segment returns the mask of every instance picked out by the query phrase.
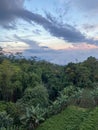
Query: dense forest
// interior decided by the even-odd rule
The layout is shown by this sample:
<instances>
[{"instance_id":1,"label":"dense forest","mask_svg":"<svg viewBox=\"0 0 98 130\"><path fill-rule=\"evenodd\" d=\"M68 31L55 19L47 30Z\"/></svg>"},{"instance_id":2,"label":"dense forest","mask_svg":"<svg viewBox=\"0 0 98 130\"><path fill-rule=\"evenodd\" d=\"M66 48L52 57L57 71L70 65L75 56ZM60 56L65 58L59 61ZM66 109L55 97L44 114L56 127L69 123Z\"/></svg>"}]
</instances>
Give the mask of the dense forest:
<instances>
[{"instance_id":1,"label":"dense forest","mask_svg":"<svg viewBox=\"0 0 98 130\"><path fill-rule=\"evenodd\" d=\"M90 57L83 62L79 63L70 63L64 66L54 64L44 61L39 61L34 57L27 59L18 53L15 55L11 54L9 55L5 55L0 51L0 130L36 130L34 129L41 130L80 130L93 130L98 129L98 124L95 122L98 122L98 107L97 109L98 103L98 61L95 57ZM59 119L61 124L58 127ZM87 126L88 123L92 126ZM88 120L92 118L92 121ZM82 122L82 124L79 123ZM55 125L52 124L57 124Z\"/></svg>"}]
</instances>

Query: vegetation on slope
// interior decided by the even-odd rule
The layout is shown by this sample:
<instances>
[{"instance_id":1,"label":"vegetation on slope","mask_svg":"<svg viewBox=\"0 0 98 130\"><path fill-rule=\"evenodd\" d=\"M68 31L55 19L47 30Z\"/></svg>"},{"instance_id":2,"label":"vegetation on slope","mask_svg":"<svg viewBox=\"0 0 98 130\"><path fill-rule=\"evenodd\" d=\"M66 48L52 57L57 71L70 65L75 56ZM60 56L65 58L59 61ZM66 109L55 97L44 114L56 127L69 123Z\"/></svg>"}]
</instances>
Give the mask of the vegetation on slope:
<instances>
[{"instance_id":1,"label":"vegetation on slope","mask_svg":"<svg viewBox=\"0 0 98 130\"><path fill-rule=\"evenodd\" d=\"M81 122L83 122L86 117L87 119L88 113L88 111L87 110L76 107L69 107L67 108L59 114L52 117L48 119L47 119L45 123L41 124L37 130L79 130L79 125L80 127Z\"/></svg>"},{"instance_id":2,"label":"vegetation on slope","mask_svg":"<svg viewBox=\"0 0 98 130\"><path fill-rule=\"evenodd\" d=\"M92 111L91 111L88 117L89 118L86 118L82 124L80 126L80 130L98 130L98 108L96 108Z\"/></svg>"},{"instance_id":3,"label":"vegetation on slope","mask_svg":"<svg viewBox=\"0 0 98 130\"><path fill-rule=\"evenodd\" d=\"M0 52L0 129L14 129L33 130L37 128L41 124L44 122L47 123L48 120L52 123L56 122L56 127L60 121L60 126L61 130L65 129L69 130L74 129L76 130L79 129L79 125L84 128L81 124L86 116L88 112L83 109L71 108L68 106L72 105L77 106L83 108L95 108L98 104L98 60L93 57L90 57L85 61L81 63L69 63L68 65L62 66L57 65L43 61L38 61L33 57L30 59L26 59L22 56L19 56L19 54L6 56ZM51 122L50 120L52 116L56 115L61 112L61 115L58 115L59 119L56 120L56 117L53 117L54 121L55 122ZM42 128L48 130L47 126L44 126L47 128ZM95 124L96 128L97 130L97 124ZM87 122L89 120L84 120ZM64 127L62 126L64 122Z\"/></svg>"}]
</instances>

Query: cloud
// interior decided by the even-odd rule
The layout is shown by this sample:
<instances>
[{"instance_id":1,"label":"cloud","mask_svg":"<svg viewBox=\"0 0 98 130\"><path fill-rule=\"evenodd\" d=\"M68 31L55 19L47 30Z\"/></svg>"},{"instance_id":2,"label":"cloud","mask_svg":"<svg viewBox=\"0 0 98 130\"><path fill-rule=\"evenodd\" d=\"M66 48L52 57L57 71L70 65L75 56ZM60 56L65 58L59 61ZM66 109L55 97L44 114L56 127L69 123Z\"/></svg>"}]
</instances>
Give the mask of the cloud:
<instances>
[{"instance_id":1,"label":"cloud","mask_svg":"<svg viewBox=\"0 0 98 130\"><path fill-rule=\"evenodd\" d=\"M97 26L98 28L98 26L89 24L85 24L84 23L83 28L87 30L92 30L96 29Z\"/></svg>"},{"instance_id":2,"label":"cloud","mask_svg":"<svg viewBox=\"0 0 98 130\"><path fill-rule=\"evenodd\" d=\"M92 33L96 32L97 35L98 25L98 24L83 24L82 27L83 29L89 33L90 32L94 32Z\"/></svg>"},{"instance_id":3,"label":"cloud","mask_svg":"<svg viewBox=\"0 0 98 130\"><path fill-rule=\"evenodd\" d=\"M12 29L11 23L15 21L16 18L20 18L25 20L26 21L31 22L29 23L35 22L35 23L40 25L52 35L56 37L61 38L68 42L78 43L79 41L79 43L84 42L94 43L98 42L98 41L96 41L92 39L87 39L85 35L83 34L78 30L74 27L68 24L66 24L64 25L54 21L56 20L50 15L46 18L39 14L35 13L29 11L24 8L24 0L10 0L10 3L9 0L0 0L0 25L1 25L7 29L11 27Z\"/></svg>"},{"instance_id":4,"label":"cloud","mask_svg":"<svg viewBox=\"0 0 98 130\"><path fill-rule=\"evenodd\" d=\"M6 51L8 51L10 50L12 53L14 49L15 53L17 51L19 52L23 52L23 56L27 57L25 58L30 58L32 56L37 56L38 58L39 59L48 61L53 63L58 64L64 65L70 62L76 62L76 58L77 59L79 63L80 62L84 60L88 57L92 55L93 56L98 58L98 46L87 44L86 43L82 45L83 44L76 45L75 43L72 48L60 50L54 50L45 46L40 46L40 44L35 41L24 38L20 38L19 36L15 35L13 36L17 39L15 40L18 42L13 44L13 42L9 43L9 42L4 44L3 42L3 46L4 46ZM84 49L83 47L84 45ZM15 50L16 48L16 51Z\"/></svg>"},{"instance_id":5,"label":"cloud","mask_svg":"<svg viewBox=\"0 0 98 130\"><path fill-rule=\"evenodd\" d=\"M11 41L4 41L6 42L2 41L4 42L0 42L0 44L3 49L5 53L10 53L10 52L14 54L17 52L22 52L30 47L29 46L29 45L23 42L19 41L15 42Z\"/></svg>"},{"instance_id":6,"label":"cloud","mask_svg":"<svg viewBox=\"0 0 98 130\"><path fill-rule=\"evenodd\" d=\"M4 26L5 25L7 25L11 23L12 21L13 23L13 19L14 20L16 16L15 17L15 13L21 10L22 8L23 10L23 6L24 0L9 0L11 1L7 0L0 0L0 24Z\"/></svg>"},{"instance_id":7,"label":"cloud","mask_svg":"<svg viewBox=\"0 0 98 130\"><path fill-rule=\"evenodd\" d=\"M98 12L98 0L75 0L71 2L76 6L77 7L79 7L77 8L81 10L81 8L83 12L84 11L90 12L88 11L92 12L90 11L96 11L97 10Z\"/></svg>"},{"instance_id":8,"label":"cloud","mask_svg":"<svg viewBox=\"0 0 98 130\"><path fill-rule=\"evenodd\" d=\"M45 46L39 46L38 43L32 40L20 38L19 36L15 35L14 37L21 42L22 42L29 45L29 48L23 51L23 55L27 58L30 58L32 56L37 56L38 58L39 59L48 61L52 62L54 58L55 59L57 56L58 54L59 56L59 52L55 50L49 48ZM53 63L55 63L54 61Z\"/></svg>"},{"instance_id":9,"label":"cloud","mask_svg":"<svg viewBox=\"0 0 98 130\"><path fill-rule=\"evenodd\" d=\"M29 45L30 48L34 47L32 48L36 49L38 48L37 42L35 41L24 38L22 38L15 34L14 37L16 40L23 42Z\"/></svg>"},{"instance_id":10,"label":"cloud","mask_svg":"<svg viewBox=\"0 0 98 130\"><path fill-rule=\"evenodd\" d=\"M94 57L98 58L98 49L94 48L90 49L83 50L85 49L78 50L80 49L75 50L73 48L70 53L70 50L54 50L50 49L46 50L42 49L35 50L33 49L29 49L23 52L23 54L25 57L36 56L40 59L43 60L44 60L57 64L64 65L70 62L81 62L85 60L90 56L94 56Z\"/></svg>"},{"instance_id":11,"label":"cloud","mask_svg":"<svg viewBox=\"0 0 98 130\"><path fill-rule=\"evenodd\" d=\"M49 17L49 21L47 17L47 19L41 15L39 14L33 13L29 11L25 10L21 10L19 11L18 11L16 15L21 18L29 22L34 22L40 25L52 35L56 37L64 39L66 41L75 43L82 42L88 42L89 40L90 44L92 41L93 43L97 42L92 39L87 39L84 34L83 34L78 30L74 27L68 24L63 25L56 22L55 19L51 18L51 22Z\"/></svg>"},{"instance_id":12,"label":"cloud","mask_svg":"<svg viewBox=\"0 0 98 130\"><path fill-rule=\"evenodd\" d=\"M34 34L40 35L41 34L41 30L37 29L36 29L32 31Z\"/></svg>"},{"instance_id":13,"label":"cloud","mask_svg":"<svg viewBox=\"0 0 98 130\"><path fill-rule=\"evenodd\" d=\"M39 53L44 51L42 50L48 50L49 48L45 46L40 46L39 43L33 40L30 40L26 38L20 38L18 35L14 35L14 36L16 39L17 40L26 44L29 45L29 48L27 48L27 52L29 49L29 52L34 51L32 52L36 52Z\"/></svg>"},{"instance_id":14,"label":"cloud","mask_svg":"<svg viewBox=\"0 0 98 130\"><path fill-rule=\"evenodd\" d=\"M4 24L3 27L4 28L8 30L13 29L11 30L16 30L17 28L15 24L9 25Z\"/></svg>"}]
</instances>

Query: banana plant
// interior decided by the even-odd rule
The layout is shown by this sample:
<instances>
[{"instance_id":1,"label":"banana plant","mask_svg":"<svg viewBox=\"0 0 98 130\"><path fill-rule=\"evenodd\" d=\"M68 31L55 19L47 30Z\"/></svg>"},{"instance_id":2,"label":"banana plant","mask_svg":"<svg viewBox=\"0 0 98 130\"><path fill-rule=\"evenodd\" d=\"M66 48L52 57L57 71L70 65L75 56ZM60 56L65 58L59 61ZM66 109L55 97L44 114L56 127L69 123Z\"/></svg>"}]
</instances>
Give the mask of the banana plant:
<instances>
[{"instance_id":1,"label":"banana plant","mask_svg":"<svg viewBox=\"0 0 98 130\"><path fill-rule=\"evenodd\" d=\"M0 129L2 127L6 128L8 126L12 126L13 124L13 120L10 116L10 115L7 114L6 111L2 111L4 112L0 112Z\"/></svg>"},{"instance_id":2,"label":"banana plant","mask_svg":"<svg viewBox=\"0 0 98 130\"><path fill-rule=\"evenodd\" d=\"M24 126L29 130L32 130L39 125L39 123L45 120L44 118L45 112L46 111L41 108L40 107L38 104L36 107L32 106L29 108L30 107L26 107L26 112L24 113L25 114L20 117L21 122L23 125Z\"/></svg>"}]
</instances>

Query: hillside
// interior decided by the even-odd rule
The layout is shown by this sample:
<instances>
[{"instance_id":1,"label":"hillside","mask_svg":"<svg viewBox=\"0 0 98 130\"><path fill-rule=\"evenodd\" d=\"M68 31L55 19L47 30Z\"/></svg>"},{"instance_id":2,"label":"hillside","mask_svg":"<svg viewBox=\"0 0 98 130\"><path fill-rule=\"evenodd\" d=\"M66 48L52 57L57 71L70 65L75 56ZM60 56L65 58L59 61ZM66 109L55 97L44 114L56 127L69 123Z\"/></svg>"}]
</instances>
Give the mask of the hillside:
<instances>
[{"instance_id":1,"label":"hillside","mask_svg":"<svg viewBox=\"0 0 98 130\"><path fill-rule=\"evenodd\" d=\"M93 57L90 57L85 61L81 63L69 63L68 65L62 66L54 64L44 61L38 61L34 58L28 59L21 57L17 58L17 56L12 55L6 56L1 54L0 61L0 129L11 130L36 130L34 129L41 130L86 130L91 128L91 130L97 130L98 128L97 122L98 118L98 111L96 107L98 107L98 60ZM75 107L69 107L73 105ZM91 109L93 111L87 111Z\"/></svg>"},{"instance_id":2,"label":"hillside","mask_svg":"<svg viewBox=\"0 0 98 130\"><path fill-rule=\"evenodd\" d=\"M93 110L89 110L81 108L80 108L71 106L67 108L59 114L52 117L46 120L46 122L40 125L37 130L98 130L98 108L96 108Z\"/></svg>"}]
</instances>

